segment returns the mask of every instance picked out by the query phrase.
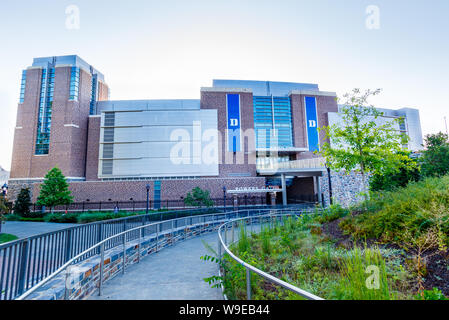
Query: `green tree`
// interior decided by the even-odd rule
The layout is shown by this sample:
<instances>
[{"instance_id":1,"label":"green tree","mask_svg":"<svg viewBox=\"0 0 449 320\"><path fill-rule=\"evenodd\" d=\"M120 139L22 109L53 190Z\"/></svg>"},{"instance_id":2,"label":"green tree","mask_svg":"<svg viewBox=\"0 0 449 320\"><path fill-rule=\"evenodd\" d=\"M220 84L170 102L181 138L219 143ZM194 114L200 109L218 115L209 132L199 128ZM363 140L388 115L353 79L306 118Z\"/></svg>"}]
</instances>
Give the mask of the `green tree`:
<instances>
[{"instance_id":1,"label":"green tree","mask_svg":"<svg viewBox=\"0 0 449 320\"><path fill-rule=\"evenodd\" d=\"M423 153L421 160L421 172L424 177L435 176L440 177L449 173L449 146L448 135L441 132L440 133L427 135L425 138L425 143L426 149Z\"/></svg>"},{"instance_id":2,"label":"green tree","mask_svg":"<svg viewBox=\"0 0 449 320\"><path fill-rule=\"evenodd\" d=\"M3 224L5 219L4 215L9 213L9 208L7 204L7 201L4 195L0 195L0 234L2 229L2 224Z\"/></svg>"},{"instance_id":3,"label":"green tree","mask_svg":"<svg viewBox=\"0 0 449 320\"><path fill-rule=\"evenodd\" d=\"M379 111L373 106L368 104L368 98L380 94L380 89L374 91L368 90L362 93L359 89L355 89L351 92L344 95L345 101L340 112L342 118L342 122L331 126L326 126L318 129L324 130L327 142L323 143L321 154L325 159L329 168L338 171L343 169L349 172L353 170L360 171L364 185L366 185L366 175L369 173L392 171L398 171L403 164L407 162L407 156L402 152L402 145L407 142L408 138L404 135L399 133L393 126L393 121L380 122L382 121L375 121L384 114ZM401 118L393 120L399 122Z\"/></svg>"},{"instance_id":4,"label":"green tree","mask_svg":"<svg viewBox=\"0 0 449 320\"><path fill-rule=\"evenodd\" d=\"M184 200L184 203L188 206L200 207L204 206L209 207L213 206L213 202L210 197L210 194L208 190L203 190L199 187L195 187L191 192L189 192Z\"/></svg>"},{"instance_id":5,"label":"green tree","mask_svg":"<svg viewBox=\"0 0 449 320\"><path fill-rule=\"evenodd\" d=\"M73 202L73 198L69 189L68 188L68 184L65 177L59 168L55 167L46 174L45 179L41 187L40 193L37 199L37 204L40 205L50 207L50 211L52 211L53 207L57 205L62 205L69 204Z\"/></svg>"},{"instance_id":6,"label":"green tree","mask_svg":"<svg viewBox=\"0 0 449 320\"><path fill-rule=\"evenodd\" d=\"M417 160L410 157L410 152L405 152L404 150L403 154L409 158L403 159L399 171L388 167L383 171L378 171L374 173L371 177L369 182L371 191L390 191L396 188L404 187L411 181L418 181L420 178L420 168L419 164Z\"/></svg>"},{"instance_id":7,"label":"green tree","mask_svg":"<svg viewBox=\"0 0 449 320\"><path fill-rule=\"evenodd\" d=\"M30 210L31 200L30 192L28 188L22 188L15 202L14 207L14 213L19 215L23 217L31 217L32 215Z\"/></svg>"}]
</instances>

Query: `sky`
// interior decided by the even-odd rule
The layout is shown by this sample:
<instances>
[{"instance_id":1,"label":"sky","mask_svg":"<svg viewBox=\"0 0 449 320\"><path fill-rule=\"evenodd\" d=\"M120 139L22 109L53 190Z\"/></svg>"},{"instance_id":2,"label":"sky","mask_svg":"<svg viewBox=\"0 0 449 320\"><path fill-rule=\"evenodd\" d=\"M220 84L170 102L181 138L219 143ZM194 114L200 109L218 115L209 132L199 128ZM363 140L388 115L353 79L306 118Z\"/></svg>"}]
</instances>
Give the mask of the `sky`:
<instances>
[{"instance_id":1,"label":"sky","mask_svg":"<svg viewBox=\"0 0 449 320\"><path fill-rule=\"evenodd\" d=\"M449 118L449 0L308 0L237 0L168 0L160 1L138 0L119 1L89 0L70 0L10 1L0 0L0 166L8 170L10 166L22 70L31 65L34 57L77 54L104 74L111 91L110 99L200 99L200 87L212 86L212 79L238 79L317 83L322 91L334 91L340 96L354 88L369 89L381 88L383 93L369 101L375 106L396 109L407 107L419 109L423 134L446 132L444 117Z\"/></svg>"}]
</instances>

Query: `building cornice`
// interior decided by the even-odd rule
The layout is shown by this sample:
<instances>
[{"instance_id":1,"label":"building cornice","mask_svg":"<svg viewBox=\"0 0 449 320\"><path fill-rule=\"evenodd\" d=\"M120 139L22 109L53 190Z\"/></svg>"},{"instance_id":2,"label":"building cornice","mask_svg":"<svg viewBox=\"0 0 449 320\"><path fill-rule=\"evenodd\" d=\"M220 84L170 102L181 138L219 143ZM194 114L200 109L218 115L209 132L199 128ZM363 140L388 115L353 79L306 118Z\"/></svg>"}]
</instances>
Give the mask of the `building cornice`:
<instances>
[{"instance_id":1,"label":"building cornice","mask_svg":"<svg viewBox=\"0 0 449 320\"><path fill-rule=\"evenodd\" d=\"M317 91L311 90L293 90L291 91L290 91L289 95L304 95L319 96L323 96L336 97L337 96L336 92Z\"/></svg>"},{"instance_id":2,"label":"building cornice","mask_svg":"<svg viewBox=\"0 0 449 320\"><path fill-rule=\"evenodd\" d=\"M225 92L244 93L250 93L254 92L250 89L246 88L229 88L211 87L201 87L201 92Z\"/></svg>"}]
</instances>

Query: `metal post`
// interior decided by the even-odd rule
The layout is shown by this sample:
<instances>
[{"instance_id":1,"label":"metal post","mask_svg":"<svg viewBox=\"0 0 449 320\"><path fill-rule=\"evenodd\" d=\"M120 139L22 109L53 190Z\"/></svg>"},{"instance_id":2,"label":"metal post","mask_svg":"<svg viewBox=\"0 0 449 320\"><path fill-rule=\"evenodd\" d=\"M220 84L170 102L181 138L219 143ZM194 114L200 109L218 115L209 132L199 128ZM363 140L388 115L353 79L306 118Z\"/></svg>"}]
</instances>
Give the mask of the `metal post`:
<instances>
[{"instance_id":1,"label":"metal post","mask_svg":"<svg viewBox=\"0 0 449 320\"><path fill-rule=\"evenodd\" d=\"M139 228L139 234L137 250L138 250L138 263L140 263L141 250L142 236L142 230L145 228L141 228L140 230Z\"/></svg>"},{"instance_id":2,"label":"metal post","mask_svg":"<svg viewBox=\"0 0 449 320\"><path fill-rule=\"evenodd\" d=\"M123 275L125 273L126 261L126 233L124 233L123 236L123 264L122 271Z\"/></svg>"},{"instance_id":3,"label":"metal post","mask_svg":"<svg viewBox=\"0 0 449 320\"><path fill-rule=\"evenodd\" d=\"M232 229L231 233L232 231L231 240L233 244L234 242L234 235L235 231L234 224L236 223L232 222L232 224L231 231Z\"/></svg>"},{"instance_id":4,"label":"metal post","mask_svg":"<svg viewBox=\"0 0 449 320\"><path fill-rule=\"evenodd\" d=\"M224 243L227 247L228 243L227 238L228 230L228 226L226 223L225 228L225 232Z\"/></svg>"},{"instance_id":5,"label":"metal post","mask_svg":"<svg viewBox=\"0 0 449 320\"><path fill-rule=\"evenodd\" d=\"M286 206L287 204L287 191L286 182L286 178L284 173L281 174L282 192L282 196L283 206Z\"/></svg>"},{"instance_id":6,"label":"metal post","mask_svg":"<svg viewBox=\"0 0 449 320\"><path fill-rule=\"evenodd\" d=\"M67 300L69 296L69 292L67 291L69 291L68 286L69 277L68 266L65 271L66 272L65 281L64 299L65 300Z\"/></svg>"},{"instance_id":7,"label":"metal post","mask_svg":"<svg viewBox=\"0 0 449 320\"><path fill-rule=\"evenodd\" d=\"M160 223L158 224L156 224L156 252L158 252L158 245L159 231L159 227Z\"/></svg>"},{"instance_id":8,"label":"metal post","mask_svg":"<svg viewBox=\"0 0 449 320\"><path fill-rule=\"evenodd\" d=\"M102 287L104 275L104 243L102 243L100 247L100 271L99 288L99 296L103 295L102 294Z\"/></svg>"},{"instance_id":9,"label":"metal post","mask_svg":"<svg viewBox=\"0 0 449 320\"><path fill-rule=\"evenodd\" d=\"M66 248L65 261L69 261L71 257L72 245L72 229L68 229L66 232Z\"/></svg>"},{"instance_id":10,"label":"metal post","mask_svg":"<svg viewBox=\"0 0 449 320\"><path fill-rule=\"evenodd\" d=\"M172 220L172 224L171 229L172 229L171 236L172 240L171 238L171 244L173 247L174 243L174 220Z\"/></svg>"},{"instance_id":11,"label":"metal post","mask_svg":"<svg viewBox=\"0 0 449 320\"><path fill-rule=\"evenodd\" d=\"M332 185L331 178L331 171L329 167L327 167L328 178L329 190L330 205L334 204L333 203Z\"/></svg>"},{"instance_id":12,"label":"metal post","mask_svg":"<svg viewBox=\"0 0 449 320\"><path fill-rule=\"evenodd\" d=\"M19 295L23 293L26 283L25 278L28 261L28 254L29 240L25 241L21 244L21 250L19 276L18 291Z\"/></svg>"},{"instance_id":13,"label":"metal post","mask_svg":"<svg viewBox=\"0 0 449 320\"><path fill-rule=\"evenodd\" d=\"M247 288L247 300L251 300L251 272L249 268L247 268L246 271Z\"/></svg>"},{"instance_id":14,"label":"metal post","mask_svg":"<svg viewBox=\"0 0 449 320\"><path fill-rule=\"evenodd\" d=\"M220 231L218 231L218 258L221 259L221 246L220 235Z\"/></svg>"}]
</instances>

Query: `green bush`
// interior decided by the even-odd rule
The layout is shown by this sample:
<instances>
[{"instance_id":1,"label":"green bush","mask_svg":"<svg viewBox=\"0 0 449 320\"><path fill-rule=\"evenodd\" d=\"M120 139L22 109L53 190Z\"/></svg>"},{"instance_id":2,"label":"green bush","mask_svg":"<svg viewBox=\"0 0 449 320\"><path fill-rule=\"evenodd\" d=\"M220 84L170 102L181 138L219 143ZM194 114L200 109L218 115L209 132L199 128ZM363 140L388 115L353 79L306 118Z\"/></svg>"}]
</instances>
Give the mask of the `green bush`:
<instances>
[{"instance_id":1,"label":"green bush","mask_svg":"<svg viewBox=\"0 0 449 320\"><path fill-rule=\"evenodd\" d=\"M403 237L406 232L415 238L424 233L430 228L436 228L443 234L449 234L449 184L449 176L445 176L441 178L427 178L422 181L409 183L407 187L388 192L377 193L373 193L371 199L360 206L365 206L369 209L354 217L349 217L340 224L340 227L357 238L373 238L396 242L402 241Z\"/></svg>"},{"instance_id":2,"label":"green bush","mask_svg":"<svg viewBox=\"0 0 449 320\"><path fill-rule=\"evenodd\" d=\"M449 300L438 288L434 288L431 290L424 290L422 293L422 295L420 294L415 295L415 299L418 300Z\"/></svg>"},{"instance_id":3,"label":"green bush","mask_svg":"<svg viewBox=\"0 0 449 320\"><path fill-rule=\"evenodd\" d=\"M78 214L74 213L69 213L65 214L61 213L50 213L52 214L47 214L44 218L45 223L46 222L61 223L77 223L78 221Z\"/></svg>"},{"instance_id":4,"label":"green bush","mask_svg":"<svg viewBox=\"0 0 449 320\"><path fill-rule=\"evenodd\" d=\"M18 215L22 217L36 217L35 214L30 211L31 201L31 197L30 192L28 188L22 188L18 196L16 202L15 200L13 211L14 209L14 214Z\"/></svg>"},{"instance_id":5,"label":"green bush","mask_svg":"<svg viewBox=\"0 0 449 320\"><path fill-rule=\"evenodd\" d=\"M195 187L191 192L189 192L184 200L184 202L187 206L202 207L211 207L213 206L213 202L210 197L210 192L207 190L203 190L199 187Z\"/></svg>"},{"instance_id":6,"label":"green bush","mask_svg":"<svg viewBox=\"0 0 449 320\"><path fill-rule=\"evenodd\" d=\"M342 207L340 204L334 204L324 209L323 210L320 216L319 214L318 220L320 223L331 222L337 220L346 216L350 213L350 210Z\"/></svg>"}]
</instances>

